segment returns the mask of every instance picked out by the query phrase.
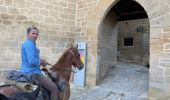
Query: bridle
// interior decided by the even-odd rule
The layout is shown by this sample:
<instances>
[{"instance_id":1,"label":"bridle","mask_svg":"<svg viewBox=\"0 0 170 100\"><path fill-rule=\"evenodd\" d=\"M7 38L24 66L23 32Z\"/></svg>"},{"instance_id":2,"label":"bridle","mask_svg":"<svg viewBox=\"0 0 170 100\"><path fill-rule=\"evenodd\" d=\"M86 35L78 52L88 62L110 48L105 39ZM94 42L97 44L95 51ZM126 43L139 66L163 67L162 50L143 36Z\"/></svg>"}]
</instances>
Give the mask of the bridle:
<instances>
[{"instance_id":1,"label":"bridle","mask_svg":"<svg viewBox=\"0 0 170 100\"><path fill-rule=\"evenodd\" d=\"M78 67L74 67L73 69L71 68L72 69L67 69L55 68L58 70L66 71L70 71L74 73L77 73L78 72L78 68L77 70ZM75 55L72 50L67 50L64 52L68 52L69 51L73 56L74 58L75 56ZM46 64L52 67L55 66L49 63ZM42 67L42 69L48 71L46 67ZM81 66L79 65L81 64L77 65L75 66ZM73 60L72 62L74 62Z\"/></svg>"}]
</instances>

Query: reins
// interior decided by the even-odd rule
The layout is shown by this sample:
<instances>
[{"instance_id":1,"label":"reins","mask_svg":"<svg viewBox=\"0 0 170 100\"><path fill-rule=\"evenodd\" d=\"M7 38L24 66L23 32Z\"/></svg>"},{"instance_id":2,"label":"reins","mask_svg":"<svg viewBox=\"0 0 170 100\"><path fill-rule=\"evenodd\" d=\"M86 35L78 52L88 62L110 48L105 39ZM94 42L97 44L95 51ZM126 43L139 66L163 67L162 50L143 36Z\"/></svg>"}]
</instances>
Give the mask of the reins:
<instances>
[{"instance_id":1,"label":"reins","mask_svg":"<svg viewBox=\"0 0 170 100\"><path fill-rule=\"evenodd\" d=\"M67 69L55 68L58 70L66 71L70 71L74 73L77 73L78 71L78 69L77 71L75 67L73 71L73 69ZM46 64L52 67L55 66L49 63ZM46 67L42 67L42 69L46 69L47 71L47 68Z\"/></svg>"}]
</instances>

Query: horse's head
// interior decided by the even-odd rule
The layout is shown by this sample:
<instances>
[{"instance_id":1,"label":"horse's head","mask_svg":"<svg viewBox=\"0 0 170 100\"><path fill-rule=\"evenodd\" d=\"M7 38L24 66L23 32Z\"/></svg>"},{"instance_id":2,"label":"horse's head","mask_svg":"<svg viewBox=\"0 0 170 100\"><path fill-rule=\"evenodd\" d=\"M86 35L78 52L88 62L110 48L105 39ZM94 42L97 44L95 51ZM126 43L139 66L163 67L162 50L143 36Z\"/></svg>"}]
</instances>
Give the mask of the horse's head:
<instances>
[{"instance_id":1,"label":"horse's head","mask_svg":"<svg viewBox=\"0 0 170 100\"><path fill-rule=\"evenodd\" d=\"M68 50L68 53L69 51L72 55L72 65L76 68L78 68L78 70L82 70L84 67L84 65L80 57L80 53L78 51L78 46L74 47L73 48L72 44Z\"/></svg>"}]
</instances>

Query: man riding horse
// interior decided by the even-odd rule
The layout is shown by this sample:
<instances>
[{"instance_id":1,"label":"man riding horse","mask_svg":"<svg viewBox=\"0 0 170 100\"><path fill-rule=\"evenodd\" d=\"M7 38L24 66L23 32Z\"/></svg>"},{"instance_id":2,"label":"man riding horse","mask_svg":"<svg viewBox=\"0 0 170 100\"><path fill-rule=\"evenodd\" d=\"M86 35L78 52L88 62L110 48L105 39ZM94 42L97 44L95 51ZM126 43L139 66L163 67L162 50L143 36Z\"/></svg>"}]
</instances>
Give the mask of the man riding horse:
<instances>
[{"instance_id":1,"label":"man riding horse","mask_svg":"<svg viewBox=\"0 0 170 100\"><path fill-rule=\"evenodd\" d=\"M44 59L40 59L40 52L36 45L36 41L38 37L39 33L39 31L36 27L32 26L27 29L27 39L23 42L21 50L21 70L20 68L21 73L22 73L26 76L28 76L31 81L35 84L41 84L39 85L46 89L50 92L50 96L51 100L58 100L59 95L58 91L59 91L57 86L56 84L52 82L52 80L42 74L41 71L40 66L43 65L41 66L46 66L48 64Z\"/></svg>"},{"instance_id":2,"label":"man riding horse","mask_svg":"<svg viewBox=\"0 0 170 100\"><path fill-rule=\"evenodd\" d=\"M62 55L54 65L51 65L52 67L48 70L44 67L47 65L50 65L50 64L45 61L46 60L40 59L39 53L39 49L36 46L36 41L38 37L39 33L38 29L37 28L32 26L27 29L27 38L22 45L21 51L21 55L22 59L20 72L18 73L22 73L20 75L25 77L28 78L29 82L30 82L43 88L41 91L43 94L41 95L43 100L69 100L70 94L70 86L69 82L71 74L71 72L75 72L76 71L72 70L72 66L77 69L81 71L84 67L84 65L80 57L80 53L78 51L78 46L75 47L74 48L72 44L67 50L66 49ZM18 90L16 86L6 85L2 85L4 86L0 86L0 93L4 95L5 96L10 97L12 94L17 92ZM42 65L43 67L43 71L45 71L49 77L44 76L41 72L40 66ZM16 76L12 74L13 75L8 75L11 76ZM18 95L21 95L22 97L22 93ZM45 89L45 93L43 92Z\"/></svg>"}]
</instances>

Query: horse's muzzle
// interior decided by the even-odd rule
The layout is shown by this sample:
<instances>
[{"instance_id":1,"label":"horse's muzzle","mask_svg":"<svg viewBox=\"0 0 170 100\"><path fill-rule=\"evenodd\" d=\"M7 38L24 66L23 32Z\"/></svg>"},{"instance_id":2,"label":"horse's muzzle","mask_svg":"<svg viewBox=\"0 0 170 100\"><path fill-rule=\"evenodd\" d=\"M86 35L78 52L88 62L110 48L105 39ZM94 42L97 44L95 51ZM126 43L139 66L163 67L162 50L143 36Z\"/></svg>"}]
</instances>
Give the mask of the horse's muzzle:
<instances>
[{"instance_id":1,"label":"horse's muzzle","mask_svg":"<svg viewBox=\"0 0 170 100\"><path fill-rule=\"evenodd\" d=\"M78 65L77 69L78 67L78 70L82 70L84 68L84 64L79 64L81 65Z\"/></svg>"}]
</instances>

